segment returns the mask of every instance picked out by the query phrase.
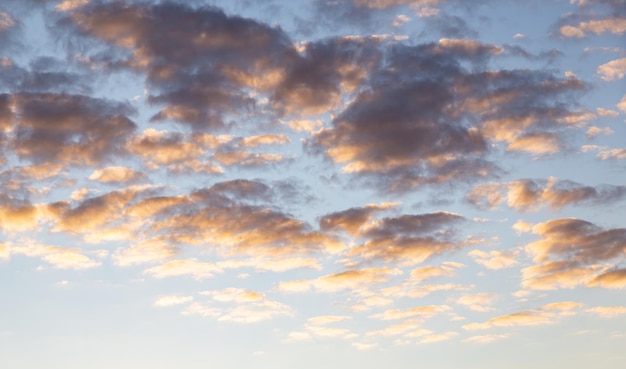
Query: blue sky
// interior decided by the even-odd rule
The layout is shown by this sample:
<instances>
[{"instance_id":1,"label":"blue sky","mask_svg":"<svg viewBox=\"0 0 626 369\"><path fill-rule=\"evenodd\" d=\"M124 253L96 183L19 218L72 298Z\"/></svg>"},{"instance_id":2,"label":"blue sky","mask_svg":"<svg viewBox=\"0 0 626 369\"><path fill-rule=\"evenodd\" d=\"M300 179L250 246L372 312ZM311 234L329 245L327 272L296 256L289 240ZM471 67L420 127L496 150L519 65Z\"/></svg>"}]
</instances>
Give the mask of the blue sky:
<instances>
[{"instance_id":1,"label":"blue sky","mask_svg":"<svg viewBox=\"0 0 626 369\"><path fill-rule=\"evenodd\" d=\"M456 0L165 1L9 0L0 5L0 186L0 354L5 368L125 368L374 367L492 368L617 367L622 361L626 330L626 174L626 84L626 3L622 0L486 0L471 2Z\"/></svg>"}]
</instances>

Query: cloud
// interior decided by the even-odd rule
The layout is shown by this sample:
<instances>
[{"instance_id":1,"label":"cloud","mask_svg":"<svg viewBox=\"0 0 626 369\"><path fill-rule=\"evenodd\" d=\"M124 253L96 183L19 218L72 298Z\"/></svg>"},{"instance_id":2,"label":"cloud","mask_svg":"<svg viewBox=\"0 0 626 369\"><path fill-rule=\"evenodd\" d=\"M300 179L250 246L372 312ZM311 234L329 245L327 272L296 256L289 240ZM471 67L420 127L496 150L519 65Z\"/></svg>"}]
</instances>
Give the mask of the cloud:
<instances>
[{"instance_id":1,"label":"cloud","mask_svg":"<svg viewBox=\"0 0 626 369\"><path fill-rule=\"evenodd\" d=\"M199 302L194 302L182 311L182 315L198 315L215 319L218 321L230 322L240 324L256 323L276 318L282 316L293 316L292 308L277 301L270 300L263 294L245 289L231 287L220 290L203 291L199 293L202 296L210 296L212 301L203 303Z\"/></svg>"},{"instance_id":2,"label":"cloud","mask_svg":"<svg viewBox=\"0 0 626 369\"><path fill-rule=\"evenodd\" d=\"M587 186L571 181L551 177L545 180L522 179L506 183L487 183L476 186L466 193L465 199L471 204L480 209L493 210L506 200L508 206L520 212L534 211L539 209L543 206L549 206L554 212L567 205L589 204L596 205L612 203L626 196L626 187L609 185Z\"/></svg>"},{"instance_id":3,"label":"cloud","mask_svg":"<svg viewBox=\"0 0 626 369\"><path fill-rule=\"evenodd\" d=\"M343 164L343 172L388 179L388 183L380 183L383 188L395 191L405 191L424 183L435 183L464 178L470 174L461 170L462 163L472 167L478 175L487 175L491 170L489 165L480 160L486 149L486 143L477 131L463 127L445 115L443 108L450 103L449 83L446 79L459 72L454 66L452 57L446 54L465 53L463 46L428 44L413 48L396 46L388 68L397 72L379 71L380 76L374 74L369 88L360 92L347 108L333 120L333 128L325 129L315 134L309 145L314 151L326 153L336 164ZM419 72L410 70L421 64L426 70ZM408 66L408 58L417 63L415 67ZM402 101L411 98L411 104ZM429 143L440 142L436 147ZM486 46L483 53L489 53ZM434 83L433 78L441 80ZM426 96L423 91L430 91Z\"/></svg>"},{"instance_id":4,"label":"cloud","mask_svg":"<svg viewBox=\"0 0 626 369\"><path fill-rule=\"evenodd\" d=\"M9 232L13 231L22 232L36 229L37 226L41 217L41 211L35 206L27 202L21 202L10 199L2 199L3 195L0 199L0 229L4 232Z\"/></svg>"},{"instance_id":5,"label":"cloud","mask_svg":"<svg viewBox=\"0 0 626 369\"><path fill-rule=\"evenodd\" d=\"M461 215L451 213L439 212L435 213L414 215L403 215L396 217L391 217L376 221L369 225L361 235L366 241L348 250L346 255L352 258L361 258L366 261L377 261L387 263L396 263L401 266L415 265L433 256L454 251L461 247L461 243L454 239L454 225L461 223L465 220Z\"/></svg>"},{"instance_id":6,"label":"cloud","mask_svg":"<svg viewBox=\"0 0 626 369\"><path fill-rule=\"evenodd\" d=\"M506 199L502 191L503 187L506 187L506 184L489 182L480 184L474 187L466 193L465 198L468 202L477 208L485 210L494 210L498 208L501 203Z\"/></svg>"},{"instance_id":7,"label":"cloud","mask_svg":"<svg viewBox=\"0 0 626 369\"><path fill-rule=\"evenodd\" d=\"M255 99L246 91L251 88L264 92L275 86L283 77L285 70L283 63L297 56L288 38L280 28L274 28L250 19L227 15L219 9L210 7L193 8L186 5L173 3L149 4L127 4L115 3L95 3L69 11L61 24L73 28L87 38L104 42L110 46L109 56L123 55L115 67L129 68L139 73L145 72L147 84L150 88L149 102L164 107L150 119L155 122L166 121L176 121L190 126L196 130L217 130L225 128L229 124L226 118L248 113L255 109Z\"/></svg>"},{"instance_id":8,"label":"cloud","mask_svg":"<svg viewBox=\"0 0 626 369\"><path fill-rule=\"evenodd\" d=\"M178 253L178 249L165 243L161 240L157 239L148 239L135 244L127 248L118 248L113 255L113 259L118 266L129 266L139 264L149 263L161 261L175 257ZM145 272L154 274L158 277L163 277L168 276L172 273L182 274L180 268L182 268L180 264L175 264L171 269L166 266L157 267L155 270L150 269ZM179 269L176 268L178 265Z\"/></svg>"},{"instance_id":9,"label":"cloud","mask_svg":"<svg viewBox=\"0 0 626 369\"><path fill-rule=\"evenodd\" d=\"M499 340L505 339L509 337L509 335L507 334L494 334L490 335L478 335L469 337L463 340L463 342L470 343L490 343Z\"/></svg>"},{"instance_id":10,"label":"cloud","mask_svg":"<svg viewBox=\"0 0 626 369\"><path fill-rule=\"evenodd\" d=\"M312 282L312 284L318 291L325 292L335 292L347 289L354 290L366 289L372 286L390 281L393 277L401 274L401 270L389 268L364 268L344 271L339 273L322 276Z\"/></svg>"},{"instance_id":11,"label":"cloud","mask_svg":"<svg viewBox=\"0 0 626 369\"><path fill-rule=\"evenodd\" d=\"M381 204L370 204L363 207L353 208L325 215L320 220L320 228L325 231L338 230L340 229L345 231L352 236L356 236L360 234L362 228L370 223L376 213L396 207L399 204L391 203L385 203Z\"/></svg>"},{"instance_id":12,"label":"cloud","mask_svg":"<svg viewBox=\"0 0 626 369\"><path fill-rule=\"evenodd\" d=\"M87 256L77 252L67 251L62 252L54 253L42 256L42 259L52 265L56 268L60 269L64 269L81 270L97 267L102 265L102 263L98 261L93 260Z\"/></svg>"},{"instance_id":13,"label":"cloud","mask_svg":"<svg viewBox=\"0 0 626 369\"><path fill-rule=\"evenodd\" d=\"M132 201L137 198L140 193L150 188L144 186L134 187L132 186L125 189L112 191L103 195L82 200L76 207L70 207L68 203L60 203L55 226L53 230L71 233L83 234L87 236L103 231L109 226L114 226L117 222L123 218L123 210Z\"/></svg>"},{"instance_id":14,"label":"cloud","mask_svg":"<svg viewBox=\"0 0 626 369\"><path fill-rule=\"evenodd\" d=\"M0 243L0 260L8 260L10 257L10 246L4 243Z\"/></svg>"},{"instance_id":15,"label":"cloud","mask_svg":"<svg viewBox=\"0 0 626 369\"><path fill-rule=\"evenodd\" d=\"M626 58L620 58L601 65L597 68L597 72L603 80L608 81L613 81L618 80L623 78L626 71ZM626 18L624 21L626 25Z\"/></svg>"},{"instance_id":16,"label":"cloud","mask_svg":"<svg viewBox=\"0 0 626 369\"><path fill-rule=\"evenodd\" d=\"M154 306L162 307L166 307L184 304L191 302L194 299L193 296L166 295L158 298L154 303Z\"/></svg>"},{"instance_id":17,"label":"cloud","mask_svg":"<svg viewBox=\"0 0 626 369\"><path fill-rule=\"evenodd\" d=\"M440 306L428 305L430 306L420 306L411 308L401 309L389 309L384 311L383 313L371 315L370 318L384 320L395 320L411 318L422 318L424 319L429 318L437 314L443 313L450 310L449 306L444 305Z\"/></svg>"},{"instance_id":18,"label":"cloud","mask_svg":"<svg viewBox=\"0 0 626 369\"><path fill-rule=\"evenodd\" d=\"M44 93L42 94L20 94L12 96L12 103L15 107L17 119L13 128L14 138L9 144L18 157L30 160L37 164L61 162L76 165L97 165L123 154L123 144L128 135L134 131L136 125L126 116L133 113L133 109L127 105L107 100L78 95Z\"/></svg>"},{"instance_id":19,"label":"cloud","mask_svg":"<svg viewBox=\"0 0 626 369\"><path fill-rule=\"evenodd\" d=\"M85 74L81 73L68 71L68 66L66 61L48 56L32 57L27 67L22 67L10 58L4 58L0 59L0 82L7 88L14 93L18 94L23 93L61 93L84 94L92 92L89 82Z\"/></svg>"},{"instance_id":20,"label":"cloud","mask_svg":"<svg viewBox=\"0 0 626 369\"><path fill-rule=\"evenodd\" d=\"M148 168L155 170L164 167L169 171L177 174L194 173L220 174L224 172L223 166L234 166L253 167L283 162L287 159L283 154L258 153L247 150L259 146L286 143L286 136L280 135L259 135L247 137L235 137L227 135L220 135L216 136L203 133L184 134L179 132L158 131L150 127L127 143L128 150L143 159Z\"/></svg>"},{"instance_id":21,"label":"cloud","mask_svg":"<svg viewBox=\"0 0 626 369\"><path fill-rule=\"evenodd\" d=\"M617 317L626 314L626 307L622 306L601 306L593 308L587 309L586 312L593 314L599 317L608 319Z\"/></svg>"},{"instance_id":22,"label":"cloud","mask_svg":"<svg viewBox=\"0 0 626 369\"><path fill-rule=\"evenodd\" d=\"M589 282L593 285L601 285L598 281L590 282L602 274L615 263L622 261L626 245L626 229L617 228L606 230L592 223L583 220L571 218L549 220L548 222L536 224L532 228L532 232L541 238L525 246L526 253L532 256L535 264L522 270L523 278L522 285L526 288L545 290L552 290L558 287L573 288L579 285Z\"/></svg>"},{"instance_id":23,"label":"cloud","mask_svg":"<svg viewBox=\"0 0 626 369\"><path fill-rule=\"evenodd\" d=\"M247 303L261 301L267 298L263 295L249 290L238 288L227 288L222 290L206 291L200 292L200 295L211 296L215 301L224 302Z\"/></svg>"},{"instance_id":24,"label":"cloud","mask_svg":"<svg viewBox=\"0 0 626 369\"><path fill-rule=\"evenodd\" d=\"M341 107L342 95L353 92L365 82L368 70L378 63L380 57L376 46L381 42L375 38L345 37L337 37L326 40L306 43L302 46L301 57L294 59L293 64L288 66L283 80L277 86L270 99L270 103L274 109L284 114L300 116L312 116Z\"/></svg>"},{"instance_id":25,"label":"cloud","mask_svg":"<svg viewBox=\"0 0 626 369\"><path fill-rule=\"evenodd\" d=\"M408 334L414 333L420 330L421 321L414 319L411 319L390 325L380 330L370 331L366 333L366 337L372 337L381 336L385 337L402 335L404 336Z\"/></svg>"},{"instance_id":26,"label":"cloud","mask_svg":"<svg viewBox=\"0 0 626 369\"><path fill-rule=\"evenodd\" d=\"M90 180L98 181L104 183L131 183L140 181L145 178L145 175L142 173L129 168L118 166L108 167L94 171L89 177Z\"/></svg>"},{"instance_id":27,"label":"cloud","mask_svg":"<svg viewBox=\"0 0 626 369\"><path fill-rule=\"evenodd\" d=\"M618 148L612 149L604 146L590 145L583 145L582 148L582 152L598 151L596 157L602 160L617 160L626 159L626 148Z\"/></svg>"},{"instance_id":28,"label":"cloud","mask_svg":"<svg viewBox=\"0 0 626 369\"><path fill-rule=\"evenodd\" d=\"M596 35L608 32L618 35L622 35L626 30L626 18L616 18L608 18L586 21L588 22L581 22L574 26L570 25L565 25L560 28L560 34L565 37L584 38L589 33L595 33Z\"/></svg>"},{"instance_id":29,"label":"cloud","mask_svg":"<svg viewBox=\"0 0 626 369\"><path fill-rule=\"evenodd\" d=\"M519 256L519 252L517 250L513 250L508 252L495 250L488 252L476 249L469 252L468 255L477 263L491 270L497 270L504 269L512 267L518 263L517 258Z\"/></svg>"},{"instance_id":30,"label":"cloud","mask_svg":"<svg viewBox=\"0 0 626 369\"><path fill-rule=\"evenodd\" d=\"M420 185L473 180L494 176L499 170L494 164L485 160L491 142L506 142L509 151L525 151L535 155L559 152L564 145L562 134L569 127L558 123L562 120L570 120L581 114L564 108L561 101L569 99L586 88L585 84L574 77L559 79L545 72L524 70L509 71L505 70L481 71L480 67L496 55L503 53L503 48L471 40L443 39L436 43L415 46L391 45L381 50L389 61L385 66L370 70L365 85L341 112L332 120L332 127L321 129L306 143L312 152L324 154L336 164L343 166L342 171L373 182L386 191L407 191ZM476 66L476 71L469 72L459 66L464 61ZM462 123L468 117L478 124L470 125ZM523 91L535 91L529 95Z\"/></svg>"},{"instance_id":31,"label":"cloud","mask_svg":"<svg viewBox=\"0 0 626 369\"><path fill-rule=\"evenodd\" d=\"M214 274L222 272L222 269L214 263L206 262L202 262L195 259L187 259L185 260L172 260L158 266L152 267L145 270L143 274L149 274L156 278L165 278L189 275L198 280L214 276ZM166 249L154 249L157 253L154 258L148 258L150 259L159 260L160 258L159 252L163 252L163 256L168 255L171 256L170 250ZM123 257L121 258L128 264L128 253L126 256L126 261ZM117 261L121 260L118 256Z\"/></svg>"},{"instance_id":32,"label":"cloud","mask_svg":"<svg viewBox=\"0 0 626 369\"><path fill-rule=\"evenodd\" d=\"M355 342L351 344L358 350L363 351L372 349L378 346L378 344L376 343L369 343Z\"/></svg>"},{"instance_id":33,"label":"cloud","mask_svg":"<svg viewBox=\"0 0 626 369\"><path fill-rule=\"evenodd\" d=\"M560 21L560 25L559 32L562 37L569 37L582 38L587 36L591 33L598 35L605 33L611 33L617 35L622 35L626 30L626 14L621 0L582 0L580 1L572 1L572 3L576 3L579 7L576 12L569 14ZM611 13L602 15L602 12L608 9Z\"/></svg>"},{"instance_id":34,"label":"cloud","mask_svg":"<svg viewBox=\"0 0 626 369\"><path fill-rule=\"evenodd\" d=\"M469 330L482 330L497 327L509 327L528 326L547 325L557 323L560 317L575 315L575 310L583 306L583 304L570 301L564 301L545 305L537 309L499 316L490 319L483 323L472 323L464 325L462 329Z\"/></svg>"},{"instance_id":35,"label":"cloud","mask_svg":"<svg viewBox=\"0 0 626 369\"><path fill-rule=\"evenodd\" d=\"M472 311L483 312L493 311L495 309L489 305L493 304L493 300L498 296L490 293L476 293L474 294L465 294L458 297L459 298L452 299L455 303L464 306Z\"/></svg>"},{"instance_id":36,"label":"cloud","mask_svg":"<svg viewBox=\"0 0 626 369\"><path fill-rule=\"evenodd\" d=\"M146 166L150 169L154 170L164 167L169 171L176 173L195 172L203 172L213 174L222 173L223 169L206 156L210 149L216 148L233 138L229 136L214 136L206 134L198 134L186 135L178 132L158 131L150 127L127 142L126 146L129 152L143 159Z\"/></svg>"},{"instance_id":37,"label":"cloud","mask_svg":"<svg viewBox=\"0 0 626 369\"><path fill-rule=\"evenodd\" d=\"M626 269L617 269L615 270L611 270L604 273L598 275L588 282L587 285L592 287L599 286L605 288L615 288L619 289L626 288Z\"/></svg>"},{"instance_id":38,"label":"cloud","mask_svg":"<svg viewBox=\"0 0 626 369\"><path fill-rule=\"evenodd\" d=\"M624 95L620 101L616 106L619 110L625 113L626 113L626 95Z\"/></svg>"},{"instance_id":39,"label":"cloud","mask_svg":"<svg viewBox=\"0 0 626 369\"><path fill-rule=\"evenodd\" d=\"M479 330L488 329L494 327L507 327L530 326L554 324L553 314L549 313L533 311L523 312L500 316L490 319L484 323L471 323L463 326L463 329L470 330Z\"/></svg>"},{"instance_id":40,"label":"cloud","mask_svg":"<svg viewBox=\"0 0 626 369\"><path fill-rule=\"evenodd\" d=\"M251 323L257 323L263 321L270 320L276 317L293 315L291 308L281 303L265 299L258 302L255 302L238 306L230 310L216 319L219 321L225 321L242 324Z\"/></svg>"},{"instance_id":41,"label":"cloud","mask_svg":"<svg viewBox=\"0 0 626 369\"><path fill-rule=\"evenodd\" d=\"M24 255L30 257L37 257L58 269L73 270L85 270L101 266L102 262L93 259L86 255L78 248L72 248L41 244L28 240L18 245L4 245L6 258L13 254ZM109 253L105 250L91 252L100 257L106 257Z\"/></svg>"},{"instance_id":42,"label":"cloud","mask_svg":"<svg viewBox=\"0 0 626 369\"><path fill-rule=\"evenodd\" d=\"M596 126L592 126L590 127L589 127L585 135L589 138L593 138L601 134L607 136L611 136L614 132L610 127L606 127L602 128Z\"/></svg>"},{"instance_id":43,"label":"cloud","mask_svg":"<svg viewBox=\"0 0 626 369\"><path fill-rule=\"evenodd\" d=\"M205 244L208 240L225 254L276 257L285 257L320 252L335 253L343 249L343 245L329 236L314 230L310 230L308 225L283 212L267 207L237 203L209 191L198 191L191 195L194 202L188 205L183 205L171 210L169 216L157 220L151 225L154 231L161 234L166 234L169 241L175 244Z\"/></svg>"},{"instance_id":44,"label":"cloud","mask_svg":"<svg viewBox=\"0 0 626 369\"><path fill-rule=\"evenodd\" d=\"M444 265L438 266L429 266L416 268L411 271L409 279L412 282L416 282L420 283L433 278L443 276L449 277L450 276L454 276L457 271L455 270L464 266L456 263L449 262L445 262Z\"/></svg>"},{"instance_id":45,"label":"cloud","mask_svg":"<svg viewBox=\"0 0 626 369\"><path fill-rule=\"evenodd\" d=\"M351 332L349 329L330 326L329 325L353 318L349 316L315 316L308 319L306 324L304 326L304 331L297 332L291 332L289 335L290 339L295 340L306 340L314 338L312 337L327 338L337 337L345 339L351 339L358 335Z\"/></svg>"},{"instance_id":46,"label":"cloud","mask_svg":"<svg viewBox=\"0 0 626 369\"><path fill-rule=\"evenodd\" d=\"M447 332L430 334L426 335L417 342L421 344L430 343L432 343L446 341L451 339L459 334L458 332L450 331Z\"/></svg>"},{"instance_id":47,"label":"cloud","mask_svg":"<svg viewBox=\"0 0 626 369\"><path fill-rule=\"evenodd\" d=\"M356 305L352 308L356 310L367 310L373 306L386 306L390 298L421 298L438 291L466 291L473 288L473 286L450 283L432 283L432 279L440 279L440 277L452 277L456 275L457 269L465 267L463 264L452 262L445 262L440 266L431 266L419 267L412 270L408 278L397 284L380 289L374 296L363 299Z\"/></svg>"}]
</instances>

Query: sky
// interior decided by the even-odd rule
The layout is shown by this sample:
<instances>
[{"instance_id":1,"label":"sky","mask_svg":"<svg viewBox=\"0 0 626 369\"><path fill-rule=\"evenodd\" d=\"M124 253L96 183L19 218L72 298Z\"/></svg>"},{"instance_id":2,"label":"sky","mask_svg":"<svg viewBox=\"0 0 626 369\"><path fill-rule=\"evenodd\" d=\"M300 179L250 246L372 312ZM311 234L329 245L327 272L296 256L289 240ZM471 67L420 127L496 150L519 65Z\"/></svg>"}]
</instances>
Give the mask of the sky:
<instances>
[{"instance_id":1,"label":"sky","mask_svg":"<svg viewBox=\"0 0 626 369\"><path fill-rule=\"evenodd\" d=\"M169 0L2 0L0 9L0 355L3 368L314 368L565 368L620 367L626 358L626 124L626 0Z\"/></svg>"}]
</instances>

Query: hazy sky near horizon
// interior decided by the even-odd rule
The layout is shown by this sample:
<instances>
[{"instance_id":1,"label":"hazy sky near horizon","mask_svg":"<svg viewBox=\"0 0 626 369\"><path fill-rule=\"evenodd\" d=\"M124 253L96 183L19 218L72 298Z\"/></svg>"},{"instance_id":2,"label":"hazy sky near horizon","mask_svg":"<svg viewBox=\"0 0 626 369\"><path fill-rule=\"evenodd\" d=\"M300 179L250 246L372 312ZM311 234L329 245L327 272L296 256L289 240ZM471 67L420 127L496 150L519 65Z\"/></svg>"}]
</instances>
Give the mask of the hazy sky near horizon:
<instances>
[{"instance_id":1,"label":"hazy sky near horizon","mask_svg":"<svg viewBox=\"0 0 626 369\"><path fill-rule=\"evenodd\" d=\"M0 359L2 368L294 368L565 368L620 367L626 358L626 1L622 0L205 0L178 1L2 0L0 7Z\"/></svg>"}]
</instances>

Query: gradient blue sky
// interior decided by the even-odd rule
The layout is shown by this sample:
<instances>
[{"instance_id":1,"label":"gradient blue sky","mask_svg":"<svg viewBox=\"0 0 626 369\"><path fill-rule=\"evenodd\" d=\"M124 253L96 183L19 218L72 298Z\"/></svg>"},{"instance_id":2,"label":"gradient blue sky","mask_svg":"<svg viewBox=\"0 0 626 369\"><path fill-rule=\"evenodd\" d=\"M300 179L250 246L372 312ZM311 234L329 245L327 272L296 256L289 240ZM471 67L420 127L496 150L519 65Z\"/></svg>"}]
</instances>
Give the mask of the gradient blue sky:
<instances>
[{"instance_id":1,"label":"gradient blue sky","mask_svg":"<svg viewBox=\"0 0 626 369\"><path fill-rule=\"evenodd\" d=\"M626 358L626 169L626 2L622 0L353 0L181 1L3 0L0 9L0 359L2 368L329 368L561 368L620 367Z\"/></svg>"}]
</instances>

